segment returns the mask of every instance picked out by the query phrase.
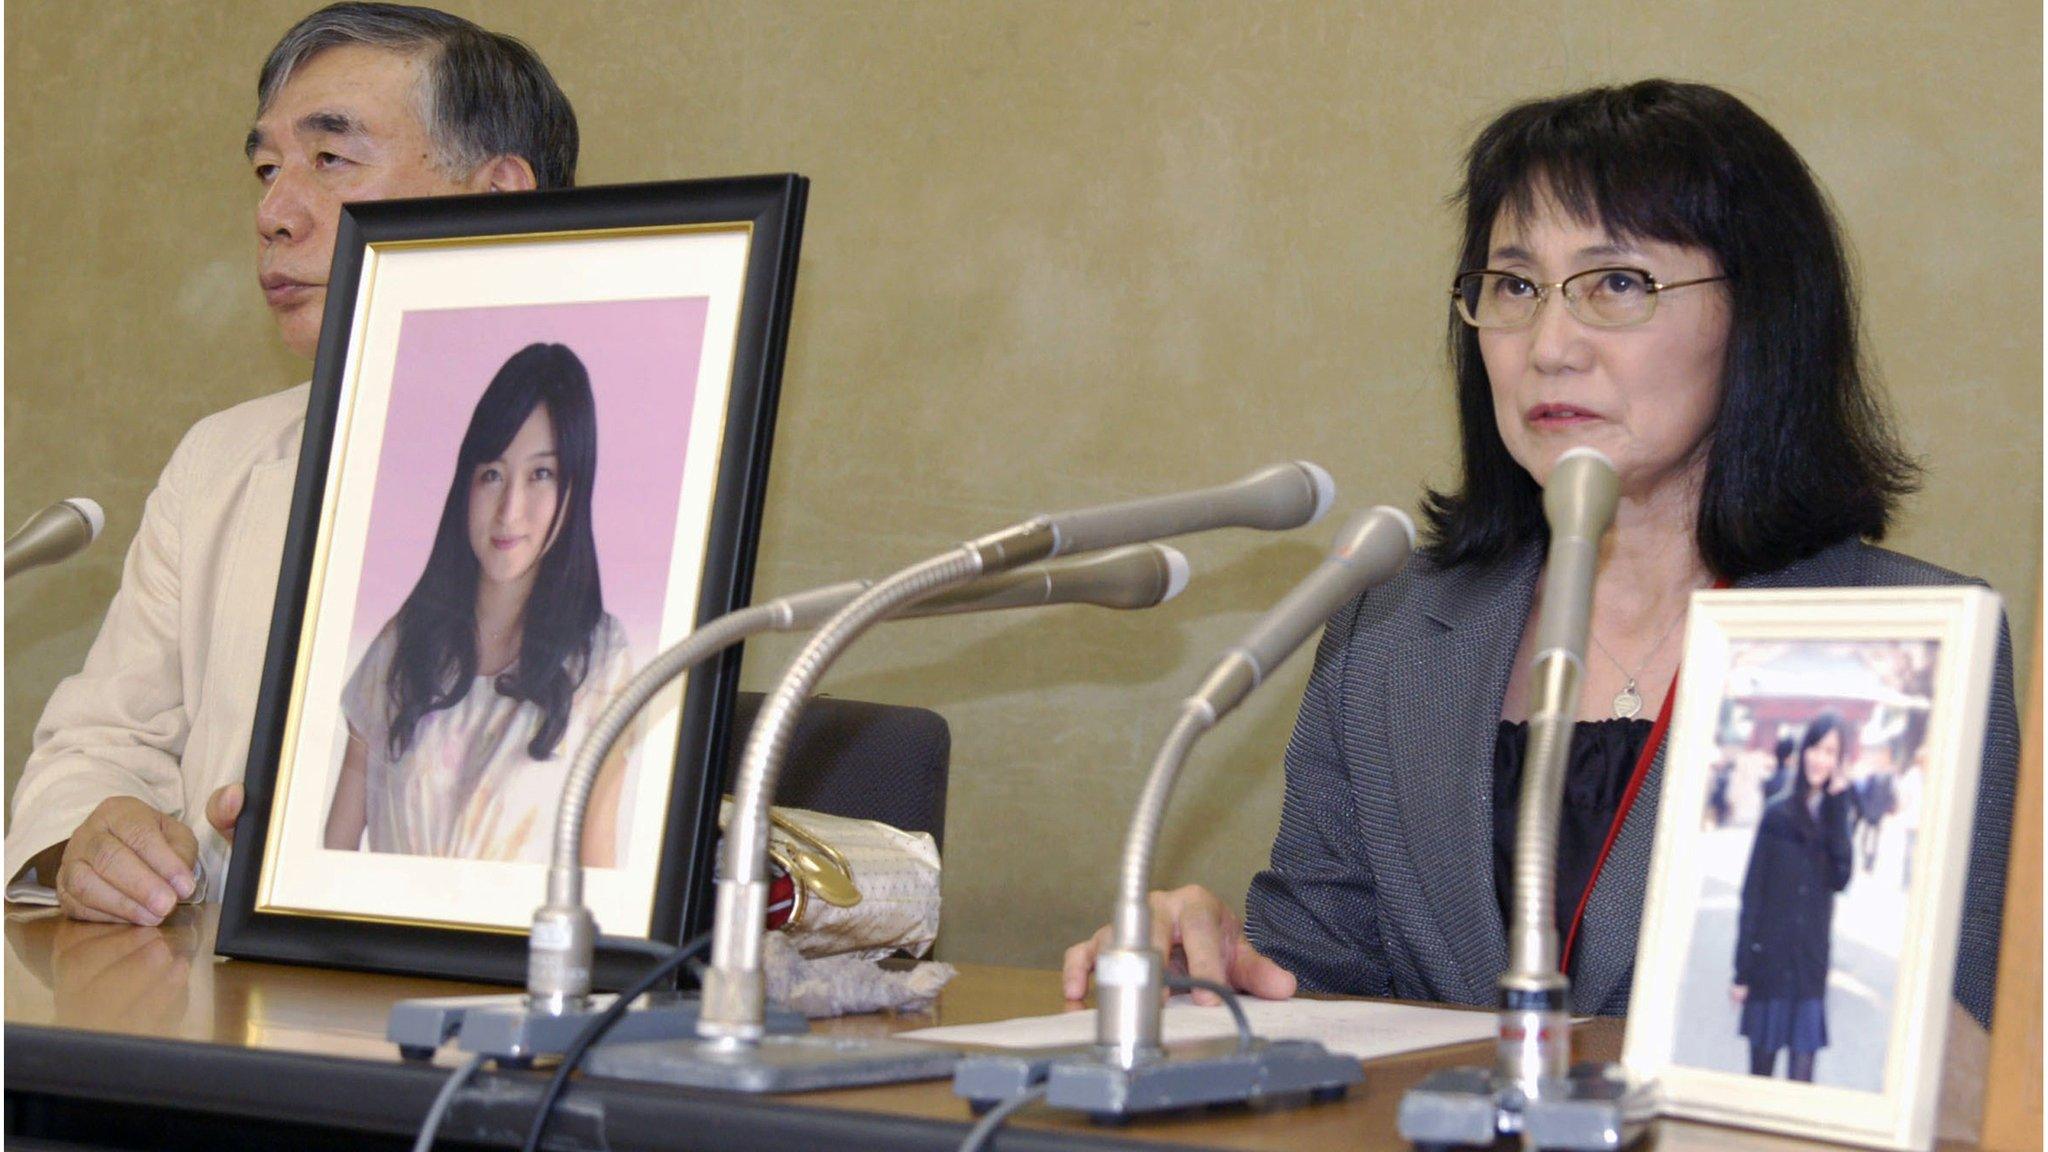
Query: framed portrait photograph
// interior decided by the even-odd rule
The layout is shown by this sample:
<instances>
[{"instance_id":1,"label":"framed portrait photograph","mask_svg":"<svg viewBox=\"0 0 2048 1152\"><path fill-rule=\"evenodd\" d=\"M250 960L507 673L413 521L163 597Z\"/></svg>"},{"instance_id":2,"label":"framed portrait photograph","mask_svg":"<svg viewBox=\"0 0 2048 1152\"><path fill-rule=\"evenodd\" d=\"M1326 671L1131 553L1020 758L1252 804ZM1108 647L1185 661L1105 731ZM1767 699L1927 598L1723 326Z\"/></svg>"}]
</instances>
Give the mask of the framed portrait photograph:
<instances>
[{"instance_id":1,"label":"framed portrait photograph","mask_svg":"<svg viewBox=\"0 0 2048 1152\"><path fill-rule=\"evenodd\" d=\"M1661 1112L1883 1147L1931 1146L2000 611L1997 595L1977 587L1854 590L1708 591L1694 595L1669 747L1623 1058L1633 1076L1658 1081Z\"/></svg>"},{"instance_id":2,"label":"framed portrait photograph","mask_svg":"<svg viewBox=\"0 0 2048 1152\"><path fill-rule=\"evenodd\" d=\"M744 604L748 596L804 206L803 178L775 176L349 205L342 212L305 432L217 945L225 955L489 980L522 980L527 930L544 893L564 778L579 746L608 703L640 667L705 621ZM738 650L707 664L648 706L602 766L582 829L587 902L606 935L674 941L708 920L711 858ZM599 954L596 979L616 985L636 968L627 957Z\"/></svg>"}]
</instances>

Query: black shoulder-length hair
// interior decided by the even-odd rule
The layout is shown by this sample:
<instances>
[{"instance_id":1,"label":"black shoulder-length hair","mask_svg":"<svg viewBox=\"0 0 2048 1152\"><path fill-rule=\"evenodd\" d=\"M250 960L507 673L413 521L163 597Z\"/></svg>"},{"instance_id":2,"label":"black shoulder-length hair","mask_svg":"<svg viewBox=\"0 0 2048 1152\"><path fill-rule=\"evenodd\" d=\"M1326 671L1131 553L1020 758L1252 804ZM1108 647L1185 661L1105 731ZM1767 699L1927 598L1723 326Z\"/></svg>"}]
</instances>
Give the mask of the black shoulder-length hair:
<instances>
[{"instance_id":1,"label":"black shoulder-length hair","mask_svg":"<svg viewBox=\"0 0 2048 1152\"><path fill-rule=\"evenodd\" d=\"M391 755L403 754L421 717L460 702L470 689L478 664L475 605L480 568L468 535L469 498L477 466L500 458L534 409L545 406L553 427L559 478L553 542L542 557L525 610L518 660L494 682L500 694L537 705L542 719L527 751L536 760L550 757L568 726L571 696L589 672L592 636L604 613L590 512L597 457L595 406L587 372L579 358L564 345L536 343L519 350L500 368L477 403L461 444L437 532L422 576L395 616L395 652L388 679Z\"/></svg>"},{"instance_id":2,"label":"black shoulder-length hair","mask_svg":"<svg viewBox=\"0 0 2048 1152\"><path fill-rule=\"evenodd\" d=\"M1845 717L1840 713L1830 709L1821 712L1809 723L1801 734L1794 754L1792 779L1788 782L1786 791L1794 800L1805 801L1812 789L1806 776L1805 759L1807 752L1832 732L1840 735L1840 757L1845 762L1850 758L1852 737Z\"/></svg>"},{"instance_id":3,"label":"black shoulder-length hair","mask_svg":"<svg viewBox=\"0 0 2048 1152\"><path fill-rule=\"evenodd\" d=\"M1701 248L1713 254L1726 276L1732 316L1719 407L1709 445L1696 525L1699 554L1718 576L1733 579L1778 568L1848 538L1882 539L1898 500L1918 487L1919 466L1904 451L1859 359L1856 304L1848 262L1833 214L1809 170L1789 142L1741 100L1712 86L1648 79L1622 87L1596 88L1513 107L1484 128L1467 152L1459 269L1483 268L1497 217L1530 213L1542 197L1621 239L1646 239ZM1443 565L1497 560L1548 536L1537 483L1512 459L1499 435L1477 335L1451 307L1448 314L1450 357L1456 380L1464 474L1456 492L1429 492L1424 503L1431 556Z\"/></svg>"}]
</instances>

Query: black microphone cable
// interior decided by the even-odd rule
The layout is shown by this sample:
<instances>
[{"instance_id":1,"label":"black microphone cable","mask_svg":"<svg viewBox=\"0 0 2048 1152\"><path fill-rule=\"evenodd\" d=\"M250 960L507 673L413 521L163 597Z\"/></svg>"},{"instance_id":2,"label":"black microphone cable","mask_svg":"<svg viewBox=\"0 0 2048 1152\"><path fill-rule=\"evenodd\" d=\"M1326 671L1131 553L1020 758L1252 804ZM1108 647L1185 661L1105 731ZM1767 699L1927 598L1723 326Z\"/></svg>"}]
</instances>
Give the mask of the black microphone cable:
<instances>
[{"instance_id":1,"label":"black microphone cable","mask_svg":"<svg viewBox=\"0 0 2048 1152\"><path fill-rule=\"evenodd\" d=\"M706 931L682 945L631 987L621 992L608 1008L585 1025L565 1052L552 1077L543 1092L530 1128L521 1152L538 1152L548 1122L556 1104L565 1090L569 1077L592 1046L623 1017L632 1003L667 978L710 945L713 935Z\"/></svg>"},{"instance_id":2,"label":"black microphone cable","mask_svg":"<svg viewBox=\"0 0 2048 1152\"><path fill-rule=\"evenodd\" d=\"M585 1025L565 1053L544 1091L523 1148L528 1152L537 1150L552 1112L565 1089L569 1077L590 1048L624 1016L631 1004L698 956L710 944L711 933L704 933L676 948L641 939L607 936L599 938L604 945L658 958L659 962L631 987L620 993L608 1008ZM477 1053L460 1065L444 1084L427 1113L412 1152L428 1152L457 1095L487 1059Z\"/></svg>"}]
</instances>

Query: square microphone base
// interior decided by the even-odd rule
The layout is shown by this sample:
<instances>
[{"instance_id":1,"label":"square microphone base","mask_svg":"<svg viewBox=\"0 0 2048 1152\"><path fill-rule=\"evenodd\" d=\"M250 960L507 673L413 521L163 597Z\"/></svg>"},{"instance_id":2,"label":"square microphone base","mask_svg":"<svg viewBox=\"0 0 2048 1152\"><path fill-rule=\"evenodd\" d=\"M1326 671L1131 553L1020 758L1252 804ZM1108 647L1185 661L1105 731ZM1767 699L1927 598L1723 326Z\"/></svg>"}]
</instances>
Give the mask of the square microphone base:
<instances>
[{"instance_id":1,"label":"square microphone base","mask_svg":"<svg viewBox=\"0 0 2048 1152\"><path fill-rule=\"evenodd\" d=\"M1271 1107L1338 1099L1364 1079L1361 1063L1310 1041L1255 1041L1242 1049L1234 1038L1175 1046L1158 1058L1127 1068L1093 1054L1054 1060L1046 1070L1047 1105L1085 1113L1099 1122L1120 1122L1137 1115L1227 1104Z\"/></svg>"},{"instance_id":2,"label":"square microphone base","mask_svg":"<svg viewBox=\"0 0 2048 1152\"><path fill-rule=\"evenodd\" d=\"M1619 1152L1641 1138L1654 1111L1654 1085L1629 1083L1618 1066L1602 1064L1576 1065L1564 1080L1545 1080L1537 1098L1529 1099L1520 1090L1497 1081L1490 1069L1471 1067L1447 1069L1434 1074L1402 1097L1397 1124L1400 1136L1423 1148L1492 1148L1498 1136L1520 1133L1524 1147L1552 1152Z\"/></svg>"},{"instance_id":3,"label":"square microphone base","mask_svg":"<svg viewBox=\"0 0 2048 1152\"><path fill-rule=\"evenodd\" d=\"M764 1036L759 1042L734 1044L692 1039L613 1044L594 1049L584 1063L591 1076L759 1094L786 1093L950 1077L961 1055L959 1050L911 1041L812 1034Z\"/></svg>"},{"instance_id":4,"label":"square microphone base","mask_svg":"<svg viewBox=\"0 0 2048 1152\"><path fill-rule=\"evenodd\" d=\"M441 1045L454 1038L463 1050L485 1056L503 1065L522 1066L539 1058L563 1055L586 1024L607 1009L615 998L608 994L593 995L587 1008L556 1014L532 1009L524 993L409 999L394 1004L387 1021L387 1036L407 1059L430 1059ZM694 1037L699 1004L694 995L649 996L612 1026L599 1047L622 1042ZM764 1024L772 1034L807 1032L809 1023L801 1014L770 1005Z\"/></svg>"}]
</instances>

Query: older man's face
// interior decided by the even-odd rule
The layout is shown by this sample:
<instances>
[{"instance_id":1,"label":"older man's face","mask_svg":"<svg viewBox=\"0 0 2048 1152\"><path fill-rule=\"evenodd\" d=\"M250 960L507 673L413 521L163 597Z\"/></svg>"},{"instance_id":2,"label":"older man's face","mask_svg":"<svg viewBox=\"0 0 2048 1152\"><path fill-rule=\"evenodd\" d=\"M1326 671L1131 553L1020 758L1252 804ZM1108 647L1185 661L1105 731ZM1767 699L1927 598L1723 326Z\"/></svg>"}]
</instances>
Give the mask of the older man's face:
<instances>
[{"instance_id":1,"label":"older man's face","mask_svg":"<svg viewBox=\"0 0 2048 1152\"><path fill-rule=\"evenodd\" d=\"M420 56L360 45L344 45L323 50L298 66L256 123L249 137L249 158L264 192L256 210L260 284L287 346L310 359L317 346L340 206L347 202L486 190L490 181L482 171L462 180L437 166L427 126L421 118L423 65Z\"/></svg>"}]
</instances>

